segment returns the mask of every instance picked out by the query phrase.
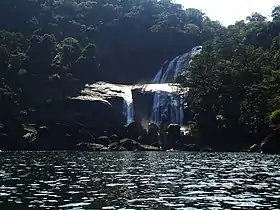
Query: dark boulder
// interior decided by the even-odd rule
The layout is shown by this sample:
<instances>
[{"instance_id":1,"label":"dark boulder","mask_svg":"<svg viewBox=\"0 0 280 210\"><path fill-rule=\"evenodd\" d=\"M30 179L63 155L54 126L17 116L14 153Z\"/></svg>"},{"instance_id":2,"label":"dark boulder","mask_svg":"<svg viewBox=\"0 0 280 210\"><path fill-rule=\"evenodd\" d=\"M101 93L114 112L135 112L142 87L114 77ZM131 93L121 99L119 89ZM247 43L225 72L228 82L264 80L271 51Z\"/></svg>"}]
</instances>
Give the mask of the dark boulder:
<instances>
[{"instance_id":1,"label":"dark boulder","mask_svg":"<svg viewBox=\"0 0 280 210\"><path fill-rule=\"evenodd\" d=\"M133 122L131 123L127 126L126 138L127 136L127 138L136 139L134 140L138 139L139 136L143 136L146 135L146 131L142 126L140 123L136 122Z\"/></svg>"},{"instance_id":2,"label":"dark boulder","mask_svg":"<svg viewBox=\"0 0 280 210\"><path fill-rule=\"evenodd\" d=\"M160 142L159 137L159 128L157 124L153 123L149 123L148 127L148 131L147 136L145 143L153 145L160 147L159 142Z\"/></svg>"},{"instance_id":3,"label":"dark boulder","mask_svg":"<svg viewBox=\"0 0 280 210\"><path fill-rule=\"evenodd\" d=\"M171 124L167 127L166 132L167 135L166 138L165 146L163 146L167 149L175 148L177 147L177 143L180 139L181 136L180 125L175 124Z\"/></svg>"}]
</instances>

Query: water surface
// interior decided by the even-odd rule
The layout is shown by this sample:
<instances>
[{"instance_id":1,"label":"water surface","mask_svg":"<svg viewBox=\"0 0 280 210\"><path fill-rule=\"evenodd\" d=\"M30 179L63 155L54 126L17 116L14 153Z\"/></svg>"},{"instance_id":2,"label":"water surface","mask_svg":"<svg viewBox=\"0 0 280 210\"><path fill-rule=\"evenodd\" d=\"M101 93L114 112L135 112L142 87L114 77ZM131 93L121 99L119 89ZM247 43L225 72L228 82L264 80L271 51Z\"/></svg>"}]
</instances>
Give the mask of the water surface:
<instances>
[{"instance_id":1,"label":"water surface","mask_svg":"<svg viewBox=\"0 0 280 210\"><path fill-rule=\"evenodd\" d=\"M180 210L191 209L280 209L280 165L279 156L269 155L237 153L217 153L149 152L137 153L130 152L110 153L83 153L53 152L1 152L0 157L0 209L76 209L176 209Z\"/></svg>"}]
</instances>

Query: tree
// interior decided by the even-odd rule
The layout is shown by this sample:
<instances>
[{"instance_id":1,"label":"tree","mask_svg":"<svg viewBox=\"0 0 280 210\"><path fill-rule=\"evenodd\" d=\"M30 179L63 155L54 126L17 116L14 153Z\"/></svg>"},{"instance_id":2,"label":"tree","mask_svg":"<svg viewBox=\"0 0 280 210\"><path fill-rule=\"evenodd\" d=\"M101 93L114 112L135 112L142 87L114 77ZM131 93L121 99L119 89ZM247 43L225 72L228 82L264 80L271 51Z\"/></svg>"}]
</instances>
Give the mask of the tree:
<instances>
[{"instance_id":1,"label":"tree","mask_svg":"<svg viewBox=\"0 0 280 210\"><path fill-rule=\"evenodd\" d=\"M66 37L61 43L58 48L59 50L59 55L61 59L60 61L63 68L70 69L75 62L79 57L81 53L82 49L80 44L78 40L74 38L70 37Z\"/></svg>"},{"instance_id":2,"label":"tree","mask_svg":"<svg viewBox=\"0 0 280 210\"><path fill-rule=\"evenodd\" d=\"M217 122L217 117L219 113L218 105L216 100L219 96L220 83L217 72L221 70L218 67L218 62L219 58L217 54L215 54L211 45L205 47L201 54L194 58L188 70L187 79L184 85L190 88L190 90L186 98L188 107L192 112L198 128L203 140L205 144L211 144L209 140L215 138L216 131L218 127ZM209 138L205 137L208 136Z\"/></svg>"},{"instance_id":3,"label":"tree","mask_svg":"<svg viewBox=\"0 0 280 210\"><path fill-rule=\"evenodd\" d=\"M275 6L272 12L272 15L271 15L273 19L273 21L280 21L280 5L276 6Z\"/></svg>"},{"instance_id":4,"label":"tree","mask_svg":"<svg viewBox=\"0 0 280 210\"><path fill-rule=\"evenodd\" d=\"M252 22L262 22L267 20L267 18L259 13L256 12L254 13L250 16L247 17L246 20Z\"/></svg>"}]
</instances>

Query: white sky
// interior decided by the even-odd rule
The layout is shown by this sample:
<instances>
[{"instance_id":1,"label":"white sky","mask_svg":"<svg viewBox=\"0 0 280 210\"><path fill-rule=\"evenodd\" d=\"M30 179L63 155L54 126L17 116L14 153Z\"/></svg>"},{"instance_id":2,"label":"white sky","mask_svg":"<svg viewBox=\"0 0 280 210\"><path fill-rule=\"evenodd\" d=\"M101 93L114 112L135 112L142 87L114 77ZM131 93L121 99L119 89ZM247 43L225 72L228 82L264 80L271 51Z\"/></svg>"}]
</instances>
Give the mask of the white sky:
<instances>
[{"instance_id":1,"label":"white sky","mask_svg":"<svg viewBox=\"0 0 280 210\"><path fill-rule=\"evenodd\" d=\"M177 3L181 3L185 8L196 8L201 10L208 16L213 20L219 20L222 24L227 26L236 22L236 21L243 20L248 16L254 12L258 12L265 16L269 17L274 6L280 5L280 0L173 0Z\"/></svg>"}]
</instances>

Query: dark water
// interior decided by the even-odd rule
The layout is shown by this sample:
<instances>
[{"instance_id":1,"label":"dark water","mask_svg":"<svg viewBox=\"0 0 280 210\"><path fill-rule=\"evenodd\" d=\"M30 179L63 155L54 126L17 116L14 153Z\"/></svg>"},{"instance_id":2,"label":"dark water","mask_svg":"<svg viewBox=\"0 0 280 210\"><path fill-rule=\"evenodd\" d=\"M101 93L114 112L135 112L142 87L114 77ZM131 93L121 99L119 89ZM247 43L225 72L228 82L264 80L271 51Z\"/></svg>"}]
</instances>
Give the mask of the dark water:
<instances>
[{"instance_id":1,"label":"dark water","mask_svg":"<svg viewBox=\"0 0 280 210\"><path fill-rule=\"evenodd\" d=\"M191 153L168 153L162 152L140 153L85 153L47 152L1 152L0 157L0 209L25 209L29 208L38 209L161 209L267 209L280 209L280 156L271 156L256 154L247 154Z\"/></svg>"}]
</instances>

